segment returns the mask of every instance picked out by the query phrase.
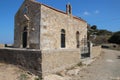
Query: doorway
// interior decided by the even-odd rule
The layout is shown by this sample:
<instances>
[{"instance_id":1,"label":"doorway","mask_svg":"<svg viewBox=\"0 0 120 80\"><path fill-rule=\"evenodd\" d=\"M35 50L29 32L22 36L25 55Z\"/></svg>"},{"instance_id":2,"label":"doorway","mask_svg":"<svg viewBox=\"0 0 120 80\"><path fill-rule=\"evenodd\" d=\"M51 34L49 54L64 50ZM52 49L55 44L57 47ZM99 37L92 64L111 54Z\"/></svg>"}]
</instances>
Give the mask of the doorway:
<instances>
[{"instance_id":1,"label":"doorway","mask_svg":"<svg viewBox=\"0 0 120 80\"><path fill-rule=\"evenodd\" d=\"M22 36L22 40L23 48L26 48L27 46L27 27L24 27L23 33Z\"/></svg>"}]
</instances>

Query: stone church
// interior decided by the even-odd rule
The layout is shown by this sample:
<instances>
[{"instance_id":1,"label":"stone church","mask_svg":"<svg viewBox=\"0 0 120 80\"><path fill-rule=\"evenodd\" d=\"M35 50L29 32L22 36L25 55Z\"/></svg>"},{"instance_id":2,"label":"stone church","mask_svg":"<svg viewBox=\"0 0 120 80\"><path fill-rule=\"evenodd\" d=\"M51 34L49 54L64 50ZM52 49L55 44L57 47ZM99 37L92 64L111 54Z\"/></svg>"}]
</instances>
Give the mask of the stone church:
<instances>
[{"instance_id":1,"label":"stone church","mask_svg":"<svg viewBox=\"0 0 120 80\"><path fill-rule=\"evenodd\" d=\"M86 46L87 42L87 22L82 19L72 15L72 8L70 4L67 4L66 7L66 12L56 9L52 7L38 2L34 0L24 0L23 4L21 6L17 12L15 16L14 38L14 46L15 48L32 49L40 50L42 54L42 61L41 66L42 64L42 69L43 73L46 73L51 71L54 72L61 70L69 66L76 64L80 61L81 55L80 48Z\"/></svg>"}]
</instances>

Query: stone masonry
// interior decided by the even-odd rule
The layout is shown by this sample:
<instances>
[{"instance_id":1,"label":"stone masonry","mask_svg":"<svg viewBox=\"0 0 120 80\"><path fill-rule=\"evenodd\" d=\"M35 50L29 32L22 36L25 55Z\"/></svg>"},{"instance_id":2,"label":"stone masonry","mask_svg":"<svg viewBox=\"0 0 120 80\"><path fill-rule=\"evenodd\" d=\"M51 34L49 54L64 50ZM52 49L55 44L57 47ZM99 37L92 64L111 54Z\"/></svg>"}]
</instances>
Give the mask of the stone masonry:
<instances>
[{"instance_id":1,"label":"stone masonry","mask_svg":"<svg viewBox=\"0 0 120 80\"><path fill-rule=\"evenodd\" d=\"M82 40L86 38L87 36L87 23L83 20L72 15L73 14L68 14L62 11L55 9L51 7L37 2L33 0L25 0L24 2L18 11L15 16L15 34L14 43L14 47L21 48L23 47L23 35L24 29L26 26L27 37L27 39L26 44L28 45L24 47L35 49L45 50L52 49L61 49L61 45L60 47L61 41L61 29L64 29L65 31L66 45L65 49L76 49L77 42L76 41L76 32L79 32L79 44L82 45Z\"/></svg>"},{"instance_id":2,"label":"stone masonry","mask_svg":"<svg viewBox=\"0 0 120 80\"><path fill-rule=\"evenodd\" d=\"M48 73L56 72L69 67L80 62L81 55L80 48L80 47L85 45L87 40L87 23L83 19L76 17L72 15L72 8L70 4L67 4L66 8L66 12L64 12L54 8L38 2L34 0L25 0L20 8L17 12L15 16L15 20L14 37L14 47L16 48L20 48L31 49L40 50L41 60L40 64L42 65L41 70L44 76L45 75Z\"/></svg>"}]
</instances>

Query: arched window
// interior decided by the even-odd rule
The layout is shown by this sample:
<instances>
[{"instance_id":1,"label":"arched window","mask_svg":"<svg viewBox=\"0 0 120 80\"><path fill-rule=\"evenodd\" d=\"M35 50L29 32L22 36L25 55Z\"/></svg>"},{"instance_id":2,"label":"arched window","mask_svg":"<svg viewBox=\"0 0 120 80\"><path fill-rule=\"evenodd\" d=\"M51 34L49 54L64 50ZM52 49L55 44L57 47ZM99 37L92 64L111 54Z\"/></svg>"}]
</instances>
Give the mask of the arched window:
<instances>
[{"instance_id":1,"label":"arched window","mask_svg":"<svg viewBox=\"0 0 120 80\"><path fill-rule=\"evenodd\" d=\"M63 29L61 29L61 48L65 48L65 30Z\"/></svg>"},{"instance_id":2,"label":"arched window","mask_svg":"<svg viewBox=\"0 0 120 80\"><path fill-rule=\"evenodd\" d=\"M79 36L79 31L77 31L76 34L76 43L77 43L76 47L79 48L80 47Z\"/></svg>"}]
</instances>

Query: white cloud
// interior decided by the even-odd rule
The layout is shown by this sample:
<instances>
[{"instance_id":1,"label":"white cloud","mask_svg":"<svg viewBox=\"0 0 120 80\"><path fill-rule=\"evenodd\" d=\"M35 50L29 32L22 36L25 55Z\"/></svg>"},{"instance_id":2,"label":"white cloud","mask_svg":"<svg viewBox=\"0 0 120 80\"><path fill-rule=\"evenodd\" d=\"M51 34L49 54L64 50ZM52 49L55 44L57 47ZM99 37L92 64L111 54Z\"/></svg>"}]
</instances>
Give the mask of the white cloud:
<instances>
[{"instance_id":1,"label":"white cloud","mask_svg":"<svg viewBox=\"0 0 120 80\"><path fill-rule=\"evenodd\" d=\"M85 16L94 15L95 14L99 14L101 12L98 10L96 10L92 12L84 11L83 14Z\"/></svg>"},{"instance_id":2,"label":"white cloud","mask_svg":"<svg viewBox=\"0 0 120 80\"><path fill-rule=\"evenodd\" d=\"M87 16L90 15L90 13L86 11L82 14Z\"/></svg>"},{"instance_id":3,"label":"white cloud","mask_svg":"<svg viewBox=\"0 0 120 80\"><path fill-rule=\"evenodd\" d=\"M95 10L94 12L95 14L99 14L101 12L99 10Z\"/></svg>"}]
</instances>

